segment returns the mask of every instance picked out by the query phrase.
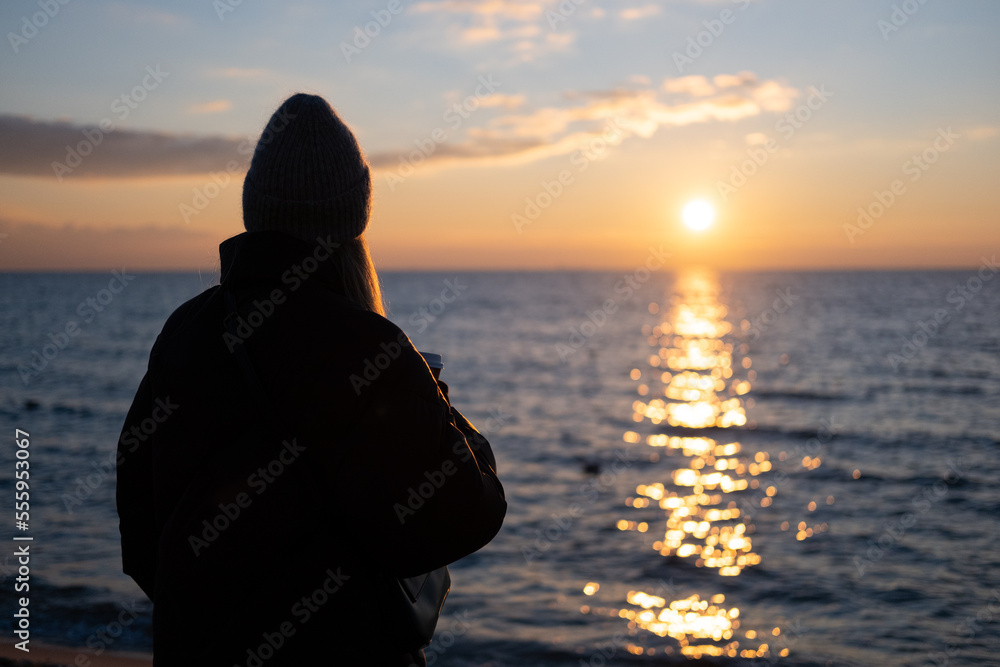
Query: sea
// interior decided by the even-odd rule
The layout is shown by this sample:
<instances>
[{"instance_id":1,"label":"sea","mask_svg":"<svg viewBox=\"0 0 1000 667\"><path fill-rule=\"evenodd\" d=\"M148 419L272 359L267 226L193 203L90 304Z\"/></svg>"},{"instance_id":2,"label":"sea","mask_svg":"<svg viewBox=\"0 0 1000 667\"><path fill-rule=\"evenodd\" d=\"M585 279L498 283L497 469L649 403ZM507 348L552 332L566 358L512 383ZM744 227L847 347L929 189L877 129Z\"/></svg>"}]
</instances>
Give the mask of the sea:
<instances>
[{"instance_id":1,"label":"sea","mask_svg":"<svg viewBox=\"0 0 1000 667\"><path fill-rule=\"evenodd\" d=\"M430 665L482 666L729 665L997 665L1000 650L1000 278L987 257L981 266L955 271L725 272L636 268L617 272L383 272L390 315L422 351L442 353L452 403L486 434L493 446L509 506L504 527L490 545L451 566L453 585L427 656ZM0 495L7 510L7 545L0 554L0 639L17 642L19 598L29 596L30 641L78 647L82 654L151 651L151 604L121 569L113 462L117 437L159 330L174 308L218 281L217 273L0 273L0 453ZM18 528L15 513L17 461L30 463L30 524ZM30 544L29 592L16 590L23 573L14 552Z\"/></svg>"}]
</instances>

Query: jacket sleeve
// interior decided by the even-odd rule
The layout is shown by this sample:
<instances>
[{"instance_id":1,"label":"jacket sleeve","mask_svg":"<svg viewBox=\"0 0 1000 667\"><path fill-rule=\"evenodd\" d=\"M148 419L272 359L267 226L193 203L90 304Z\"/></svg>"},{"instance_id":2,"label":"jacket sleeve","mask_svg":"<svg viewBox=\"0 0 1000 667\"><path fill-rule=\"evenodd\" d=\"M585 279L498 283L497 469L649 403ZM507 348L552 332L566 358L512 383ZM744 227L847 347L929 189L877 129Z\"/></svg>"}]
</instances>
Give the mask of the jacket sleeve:
<instances>
[{"instance_id":1,"label":"jacket sleeve","mask_svg":"<svg viewBox=\"0 0 1000 667\"><path fill-rule=\"evenodd\" d=\"M499 531L507 508L504 493L495 471L496 462L488 442L445 398L419 353L410 344L366 390L370 395L362 396L360 421L342 463L334 486L335 506L343 508L342 520L354 538L355 552L369 563L400 576L413 576L455 561L485 546Z\"/></svg>"},{"instance_id":2,"label":"jacket sleeve","mask_svg":"<svg viewBox=\"0 0 1000 667\"><path fill-rule=\"evenodd\" d=\"M497 465L493 451L487 439L455 408L451 406L451 415L456 425L463 433L481 468L485 464L495 473ZM448 384L438 380L438 385L445 398L450 403Z\"/></svg>"},{"instance_id":3,"label":"jacket sleeve","mask_svg":"<svg viewBox=\"0 0 1000 667\"><path fill-rule=\"evenodd\" d=\"M144 424L155 424L149 376L148 371L140 384L123 426L117 446L117 478L116 501L120 522L123 572L131 576L149 598L153 599L155 564L155 554L157 538L154 511L152 455L152 444L149 428L143 429Z\"/></svg>"}]
</instances>

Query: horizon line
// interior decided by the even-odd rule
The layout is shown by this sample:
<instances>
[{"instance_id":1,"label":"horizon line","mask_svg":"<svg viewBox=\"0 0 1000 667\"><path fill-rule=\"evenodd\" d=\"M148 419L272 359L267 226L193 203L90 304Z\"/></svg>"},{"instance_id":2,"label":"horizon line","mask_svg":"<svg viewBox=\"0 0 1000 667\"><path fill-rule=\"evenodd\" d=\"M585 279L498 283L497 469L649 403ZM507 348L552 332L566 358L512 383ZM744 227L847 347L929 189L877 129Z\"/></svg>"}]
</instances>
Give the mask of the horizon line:
<instances>
[{"instance_id":1,"label":"horizon line","mask_svg":"<svg viewBox=\"0 0 1000 667\"><path fill-rule=\"evenodd\" d=\"M726 268L692 264L661 269L666 273L697 270L721 273L819 273L872 272L877 273L900 272L951 272L977 269L981 265L927 266L870 266L822 267ZM446 273L451 272L468 273L589 273L634 272L637 267L616 267L503 267L481 268L455 267L398 267L376 268L377 273ZM120 269L139 274L199 274L205 272L218 272L220 268L163 268L129 269L125 267L114 266L101 268L72 268L68 269L46 268L26 268L0 269L0 275L37 274L101 274Z\"/></svg>"}]
</instances>

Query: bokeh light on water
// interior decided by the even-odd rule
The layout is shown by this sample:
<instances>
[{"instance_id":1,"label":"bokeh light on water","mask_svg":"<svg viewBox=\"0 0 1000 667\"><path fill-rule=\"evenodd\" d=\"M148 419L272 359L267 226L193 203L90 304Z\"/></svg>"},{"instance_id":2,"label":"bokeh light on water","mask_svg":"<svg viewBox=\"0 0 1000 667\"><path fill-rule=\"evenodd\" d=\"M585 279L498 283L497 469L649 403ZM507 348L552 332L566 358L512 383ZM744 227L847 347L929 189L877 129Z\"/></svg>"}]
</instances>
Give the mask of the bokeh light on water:
<instances>
[{"instance_id":1,"label":"bokeh light on water","mask_svg":"<svg viewBox=\"0 0 1000 667\"><path fill-rule=\"evenodd\" d=\"M762 561L754 549L754 525L741 509L749 491L756 507L769 507L778 489L765 481L773 465L767 452L745 453L735 429L747 425L746 409L755 377L748 348L733 334L728 307L718 301L719 285L711 273L689 273L678 276L667 304L650 304L649 313L659 315L659 323L644 325L642 333L652 349L645 363L630 371L639 398L632 403L634 428L623 433L625 443L645 443L651 461L664 463L661 477L638 485L624 501L623 516L616 524L619 530L654 534L652 549L662 557L682 561L724 577L736 577ZM631 640L627 647L631 653L652 655L678 653L689 657L720 656L749 658L788 655L789 649L776 644L782 628L741 628L740 608L726 604L725 594L714 589L672 599L663 591L633 590L614 608L584 605L584 613L615 614L626 622ZM584 594L596 595L601 582L588 582ZM800 526L799 534L821 529ZM660 511L651 520L650 509ZM652 637L673 640L658 643Z\"/></svg>"}]
</instances>

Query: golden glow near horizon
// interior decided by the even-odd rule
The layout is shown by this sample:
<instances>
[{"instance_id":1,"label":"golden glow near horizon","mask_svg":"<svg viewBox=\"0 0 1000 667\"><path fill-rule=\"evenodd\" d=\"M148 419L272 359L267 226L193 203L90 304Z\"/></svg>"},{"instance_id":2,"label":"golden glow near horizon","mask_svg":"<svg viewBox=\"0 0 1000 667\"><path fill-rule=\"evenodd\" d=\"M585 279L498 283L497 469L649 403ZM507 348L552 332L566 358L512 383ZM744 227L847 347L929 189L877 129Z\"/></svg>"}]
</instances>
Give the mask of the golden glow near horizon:
<instances>
[{"instance_id":1,"label":"golden glow near horizon","mask_svg":"<svg viewBox=\"0 0 1000 667\"><path fill-rule=\"evenodd\" d=\"M695 231L702 231L710 227L715 218L715 211L712 205L704 200L696 200L687 204L684 209L682 214L683 220L687 227Z\"/></svg>"}]
</instances>

